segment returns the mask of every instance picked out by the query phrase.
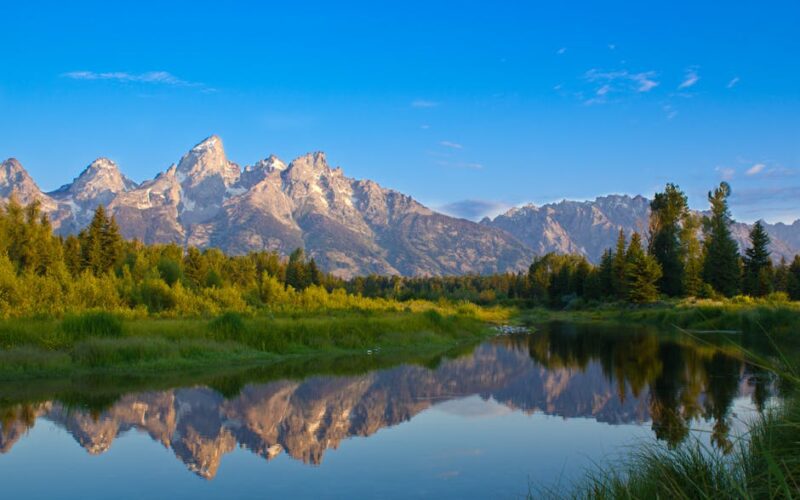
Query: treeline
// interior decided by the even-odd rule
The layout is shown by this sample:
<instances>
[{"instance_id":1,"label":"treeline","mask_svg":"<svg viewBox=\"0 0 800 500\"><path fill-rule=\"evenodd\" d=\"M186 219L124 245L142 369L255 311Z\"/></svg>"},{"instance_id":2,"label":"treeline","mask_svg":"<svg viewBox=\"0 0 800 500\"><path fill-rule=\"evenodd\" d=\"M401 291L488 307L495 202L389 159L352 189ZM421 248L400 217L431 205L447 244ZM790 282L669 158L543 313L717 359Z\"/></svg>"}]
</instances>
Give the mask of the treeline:
<instances>
[{"instance_id":1,"label":"treeline","mask_svg":"<svg viewBox=\"0 0 800 500\"><path fill-rule=\"evenodd\" d=\"M598 265L592 265L584 256L549 253L535 259L526 273L479 276L412 278L371 276L357 278L347 283L348 290L365 296L404 299L418 297L434 300L441 298L465 300L486 304L502 301L518 301L561 308L579 301L623 301L640 304L653 302L663 297L730 297L741 294L753 297L764 297L777 291L794 300L800 300L800 255L790 263L783 260L774 266L768 248L770 240L762 224L757 221L750 234L750 245L742 257L731 233L732 222L728 205L730 186L724 182L708 194L710 214L702 218L689 210L687 197L675 184L667 184L664 191L656 194L652 202L647 240L637 232L628 237L621 230L615 248L606 250Z\"/></svg>"},{"instance_id":2,"label":"treeline","mask_svg":"<svg viewBox=\"0 0 800 500\"><path fill-rule=\"evenodd\" d=\"M48 316L89 309L182 315L214 314L226 310L242 311L270 308L313 310L320 308L391 308L395 305L347 294L342 280L320 270L313 259L308 259L300 248L286 259L274 252L255 252L241 256L229 256L217 249L184 248L175 244L148 245L123 239L113 216L109 216L102 206L98 207L90 224L79 234L64 238L54 235L49 221L36 202L24 207L12 198L0 211L0 317Z\"/></svg>"}]
</instances>

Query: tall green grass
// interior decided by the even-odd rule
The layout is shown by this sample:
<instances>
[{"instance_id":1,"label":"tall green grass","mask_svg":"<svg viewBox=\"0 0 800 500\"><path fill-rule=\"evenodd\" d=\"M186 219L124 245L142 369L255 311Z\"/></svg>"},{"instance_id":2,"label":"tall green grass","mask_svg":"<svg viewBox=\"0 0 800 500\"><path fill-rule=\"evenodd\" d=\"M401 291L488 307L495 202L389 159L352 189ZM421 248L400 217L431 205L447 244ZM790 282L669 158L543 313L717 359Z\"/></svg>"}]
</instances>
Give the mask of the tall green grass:
<instances>
[{"instance_id":1,"label":"tall green grass","mask_svg":"<svg viewBox=\"0 0 800 500\"><path fill-rule=\"evenodd\" d=\"M98 370L156 370L247 361L273 361L276 357L352 353L363 355L381 350L422 350L451 346L480 339L486 335L487 329L483 322L472 315L444 315L436 311L422 312L338 311L333 314L323 314L246 317L236 312L224 313L210 320L196 319L122 319L107 312L89 312L66 317L60 322L49 320L0 320L0 379L43 376L58 376L75 372Z\"/></svg>"}]
</instances>

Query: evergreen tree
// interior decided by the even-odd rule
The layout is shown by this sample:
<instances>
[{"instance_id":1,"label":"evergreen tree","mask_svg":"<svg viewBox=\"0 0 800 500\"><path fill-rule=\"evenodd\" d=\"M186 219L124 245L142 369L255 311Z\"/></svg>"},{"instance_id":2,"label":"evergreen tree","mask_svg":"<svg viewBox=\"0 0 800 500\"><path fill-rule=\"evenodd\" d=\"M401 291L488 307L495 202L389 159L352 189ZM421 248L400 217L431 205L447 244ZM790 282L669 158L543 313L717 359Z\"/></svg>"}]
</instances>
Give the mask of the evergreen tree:
<instances>
[{"instance_id":1,"label":"evergreen tree","mask_svg":"<svg viewBox=\"0 0 800 500\"><path fill-rule=\"evenodd\" d=\"M314 258L311 258L308 264L308 272L309 280L310 284L318 286L322 284L322 274L319 269L316 263Z\"/></svg>"},{"instance_id":2,"label":"evergreen tree","mask_svg":"<svg viewBox=\"0 0 800 500\"><path fill-rule=\"evenodd\" d=\"M306 265L304 250L301 248L296 248L290 255L286 270L286 285L290 286L297 290L304 290L310 283L310 279Z\"/></svg>"},{"instance_id":3,"label":"evergreen tree","mask_svg":"<svg viewBox=\"0 0 800 500\"><path fill-rule=\"evenodd\" d=\"M786 293L788 289L789 267L784 256L781 256L781 260L774 270L773 289L777 292L782 292Z\"/></svg>"},{"instance_id":4,"label":"evergreen tree","mask_svg":"<svg viewBox=\"0 0 800 500\"><path fill-rule=\"evenodd\" d=\"M614 255L609 248L602 255L599 267L597 272L599 285L599 293L600 297L609 297L613 295L614 291L613 268Z\"/></svg>"},{"instance_id":5,"label":"evergreen tree","mask_svg":"<svg viewBox=\"0 0 800 500\"><path fill-rule=\"evenodd\" d=\"M716 189L708 194L708 199L711 205L711 216L704 220L704 228L705 234L704 245L705 255L703 267L703 280L712 286L717 292L729 297L738 293L740 284L740 260L737 244L731 235L729 226L731 222L727 199L731 193L730 185L723 181Z\"/></svg>"},{"instance_id":6,"label":"evergreen tree","mask_svg":"<svg viewBox=\"0 0 800 500\"><path fill-rule=\"evenodd\" d=\"M642 245L641 236L635 232L632 236L625 256L626 266L626 298L631 302L640 304L652 302L658 299L658 283L662 273L661 267L654 257L646 254Z\"/></svg>"},{"instance_id":7,"label":"evergreen tree","mask_svg":"<svg viewBox=\"0 0 800 500\"><path fill-rule=\"evenodd\" d=\"M620 229L612 262L612 288L614 296L619 299L624 299L627 293L626 288L627 277L626 276L626 238L623 230Z\"/></svg>"},{"instance_id":8,"label":"evergreen tree","mask_svg":"<svg viewBox=\"0 0 800 500\"><path fill-rule=\"evenodd\" d=\"M104 271L114 270L121 262L123 257L123 240L118 225L113 214L110 218L106 218L101 238L103 254L103 265Z\"/></svg>"},{"instance_id":9,"label":"evergreen tree","mask_svg":"<svg viewBox=\"0 0 800 500\"><path fill-rule=\"evenodd\" d=\"M772 290L772 267L768 247L770 239L763 226L761 221L757 221L751 230L749 238L751 245L745 252L744 265L743 292L754 297L762 297L768 295Z\"/></svg>"},{"instance_id":10,"label":"evergreen tree","mask_svg":"<svg viewBox=\"0 0 800 500\"><path fill-rule=\"evenodd\" d=\"M796 255L789 267L789 271L787 281L787 292L792 300L800 300L800 255Z\"/></svg>"},{"instance_id":11,"label":"evergreen tree","mask_svg":"<svg viewBox=\"0 0 800 500\"><path fill-rule=\"evenodd\" d=\"M669 296L680 296L683 292L685 262L681 237L681 225L688 215L688 204L686 195L674 184L668 183L663 193L656 193L651 203L649 254L654 257L661 267L663 271L659 284L661 291Z\"/></svg>"},{"instance_id":12,"label":"evergreen tree","mask_svg":"<svg viewBox=\"0 0 800 500\"><path fill-rule=\"evenodd\" d=\"M104 207L100 204L95 211L93 218L88 227L83 230L79 235L81 246L82 269L89 269L93 274L98 275L105 271L105 258L103 246L104 240L104 233L109 222L106 217Z\"/></svg>"},{"instance_id":13,"label":"evergreen tree","mask_svg":"<svg viewBox=\"0 0 800 500\"><path fill-rule=\"evenodd\" d=\"M73 235L69 235L63 242L63 250L64 260L68 270L73 276L78 276L82 268L81 246L77 237Z\"/></svg>"}]
</instances>

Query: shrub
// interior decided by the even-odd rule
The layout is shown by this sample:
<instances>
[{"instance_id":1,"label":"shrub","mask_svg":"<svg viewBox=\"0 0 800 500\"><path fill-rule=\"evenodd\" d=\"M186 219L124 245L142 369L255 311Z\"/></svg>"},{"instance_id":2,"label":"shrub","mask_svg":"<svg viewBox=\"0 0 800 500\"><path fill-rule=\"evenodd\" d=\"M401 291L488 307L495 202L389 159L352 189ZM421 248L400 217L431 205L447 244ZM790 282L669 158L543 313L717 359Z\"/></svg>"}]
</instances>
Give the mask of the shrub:
<instances>
[{"instance_id":1,"label":"shrub","mask_svg":"<svg viewBox=\"0 0 800 500\"><path fill-rule=\"evenodd\" d=\"M75 315L68 315L62 320L61 327L63 332L76 338L95 337L118 337L122 335L122 321L116 316L110 313L102 311L95 312L87 312Z\"/></svg>"},{"instance_id":2,"label":"shrub","mask_svg":"<svg viewBox=\"0 0 800 500\"><path fill-rule=\"evenodd\" d=\"M145 305L150 313L174 309L177 302L174 293L166 283L160 279L148 279L141 284L139 290L139 297L140 303Z\"/></svg>"},{"instance_id":3,"label":"shrub","mask_svg":"<svg viewBox=\"0 0 800 500\"><path fill-rule=\"evenodd\" d=\"M212 320L209 324L209 329L217 340L236 340L240 339L246 330L246 326L242 315L238 313L229 311L224 313Z\"/></svg>"}]
</instances>

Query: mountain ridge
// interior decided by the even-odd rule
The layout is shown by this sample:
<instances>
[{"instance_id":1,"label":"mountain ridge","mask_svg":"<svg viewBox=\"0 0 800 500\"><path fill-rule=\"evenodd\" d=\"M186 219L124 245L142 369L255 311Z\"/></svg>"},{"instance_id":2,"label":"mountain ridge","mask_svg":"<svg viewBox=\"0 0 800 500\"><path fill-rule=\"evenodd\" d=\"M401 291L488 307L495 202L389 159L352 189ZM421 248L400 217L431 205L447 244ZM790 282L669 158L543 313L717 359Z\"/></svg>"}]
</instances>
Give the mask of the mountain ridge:
<instances>
[{"instance_id":1,"label":"mountain ridge","mask_svg":"<svg viewBox=\"0 0 800 500\"><path fill-rule=\"evenodd\" d=\"M221 138L213 134L196 145L175 164L138 185L123 176L111 160L97 159L71 182L50 193L42 192L17 160L7 160L0 175L0 195L6 199L15 191L22 202L39 200L58 234L75 233L88 223L96 206L103 203L115 217L124 236L148 243L174 243L185 246L218 247L233 254L266 249L286 254L301 246L325 269L345 279L360 274L434 275L500 272L525 269L534 255L527 247L505 231L437 213L407 195L383 187L371 180L348 178L340 167L330 167L323 152L306 153L287 164L273 155L243 168L227 159Z\"/></svg>"},{"instance_id":2,"label":"mountain ridge","mask_svg":"<svg viewBox=\"0 0 800 500\"><path fill-rule=\"evenodd\" d=\"M0 165L0 198L7 199L13 194L24 204L38 199L58 235L75 234L88 224L96 207L102 203L115 216L123 236L149 243L175 243L183 246L216 247L235 255L265 249L286 255L300 246L324 269L344 278L367 274L408 275L484 274L526 270L534 256L550 252L581 254L596 263L605 249L613 247L620 229L629 235L634 231L647 235L650 202L645 196L609 195L590 201L564 201L538 206L531 204L513 208L503 214L477 222L441 214L405 194L383 187L372 180L348 178L340 167L329 166L325 153L318 151L302 155L287 163L272 154L243 168L228 159L221 137L212 134L154 177L138 184L124 176L114 161L101 157L91 163L72 181L51 192L43 192L17 159L11 157ZM775 258L791 258L800 251L800 219L792 224L766 224ZM746 246L750 225L735 222L732 230L742 249Z\"/></svg>"}]
</instances>

